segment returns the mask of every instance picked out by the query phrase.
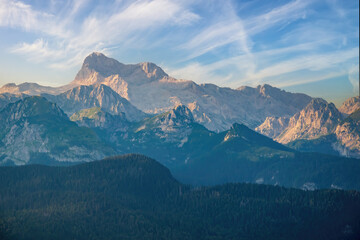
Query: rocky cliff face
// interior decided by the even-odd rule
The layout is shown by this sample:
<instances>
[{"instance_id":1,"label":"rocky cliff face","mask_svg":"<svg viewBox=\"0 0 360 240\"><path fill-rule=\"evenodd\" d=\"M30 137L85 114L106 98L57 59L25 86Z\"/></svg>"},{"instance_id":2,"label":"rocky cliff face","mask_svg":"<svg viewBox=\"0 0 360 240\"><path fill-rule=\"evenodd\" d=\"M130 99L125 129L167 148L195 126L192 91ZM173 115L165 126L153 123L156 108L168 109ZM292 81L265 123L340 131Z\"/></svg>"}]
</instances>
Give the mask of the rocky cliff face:
<instances>
[{"instance_id":1,"label":"rocky cliff face","mask_svg":"<svg viewBox=\"0 0 360 240\"><path fill-rule=\"evenodd\" d=\"M320 136L329 134L335 131L336 128L342 119L342 116L333 103L328 104L325 100L317 98L319 99L314 99L301 111L290 118L288 126L276 139L279 143L288 143L295 140L300 139L312 139L317 138Z\"/></svg>"},{"instance_id":2,"label":"rocky cliff face","mask_svg":"<svg viewBox=\"0 0 360 240\"><path fill-rule=\"evenodd\" d=\"M181 143L182 141L186 141L187 137L192 131L192 123L194 123L194 119L192 114L190 110L186 106L182 105L178 105L172 110L145 120L139 123L136 127L135 131L140 139L145 138L149 135L155 136L166 142L176 142Z\"/></svg>"},{"instance_id":3,"label":"rocky cliff face","mask_svg":"<svg viewBox=\"0 0 360 240\"><path fill-rule=\"evenodd\" d=\"M80 128L74 123L69 120L66 115L56 104L49 102L44 98L40 97L29 97L8 105L0 112L0 121L2 124L0 127L0 165L12 164L19 165L44 162L51 164L57 162L77 162L98 160L114 152L101 142L92 130L88 129Z\"/></svg>"},{"instance_id":4,"label":"rocky cliff face","mask_svg":"<svg viewBox=\"0 0 360 240\"><path fill-rule=\"evenodd\" d=\"M263 123L258 127L255 130L260 133L266 136L274 139L275 138L279 136L287 127L289 123L289 118L285 117L277 117L279 118L273 117L267 117Z\"/></svg>"},{"instance_id":5,"label":"rocky cliff face","mask_svg":"<svg viewBox=\"0 0 360 240\"><path fill-rule=\"evenodd\" d=\"M335 133L338 141L341 144L339 149L338 149L342 154L343 155L353 157L360 157L360 109L359 109L354 112L336 127Z\"/></svg>"},{"instance_id":6,"label":"rocky cliff face","mask_svg":"<svg viewBox=\"0 0 360 240\"><path fill-rule=\"evenodd\" d=\"M129 121L138 121L144 118L147 115L141 111L131 104L130 102L123 98L111 89L110 87L100 84L101 85L79 86L74 88L62 94L56 95L43 94L43 96L60 106L69 116L83 109L86 109L94 107L99 107L110 113L114 115L118 115L124 113L126 117Z\"/></svg>"},{"instance_id":7,"label":"rocky cliff face","mask_svg":"<svg viewBox=\"0 0 360 240\"><path fill-rule=\"evenodd\" d=\"M346 116L347 116L351 114L357 110L360 109L360 100L359 96L355 96L357 97L353 97L346 100L338 110Z\"/></svg>"}]
</instances>

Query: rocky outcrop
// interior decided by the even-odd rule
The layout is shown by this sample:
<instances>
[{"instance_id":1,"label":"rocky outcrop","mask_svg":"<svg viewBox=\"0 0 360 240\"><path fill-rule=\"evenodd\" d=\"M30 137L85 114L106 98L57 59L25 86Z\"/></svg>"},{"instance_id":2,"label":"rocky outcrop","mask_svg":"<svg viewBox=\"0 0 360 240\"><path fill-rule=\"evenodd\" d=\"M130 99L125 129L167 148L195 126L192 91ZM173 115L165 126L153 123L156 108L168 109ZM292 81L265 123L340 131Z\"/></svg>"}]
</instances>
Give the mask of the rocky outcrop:
<instances>
[{"instance_id":1,"label":"rocky outcrop","mask_svg":"<svg viewBox=\"0 0 360 240\"><path fill-rule=\"evenodd\" d=\"M304 109L290 118L288 126L276 139L279 143L288 143L295 140L300 139L314 139L320 136L329 134L335 131L336 128L342 119L342 116L333 103L328 103L322 99L318 98L312 100Z\"/></svg>"},{"instance_id":2,"label":"rocky outcrop","mask_svg":"<svg viewBox=\"0 0 360 240\"><path fill-rule=\"evenodd\" d=\"M273 117L267 117L263 123L258 127L255 130L260 133L266 136L274 139L275 138L279 136L287 127L289 123L289 118L283 117L277 117L279 118Z\"/></svg>"},{"instance_id":3,"label":"rocky outcrop","mask_svg":"<svg viewBox=\"0 0 360 240\"><path fill-rule=\"evenodd\" d=\"M360 109L360 97L358 96L354 97L353 97L346 100L338 110L346 116L347 116L351 114L357 110Z\"/></svg>"},{"instance_id":4,"label":"rocky outcrop","mask_svg":"<svg viewBox=\"0 0 360 240\"><path fill-rule=\"evenodd\" d=\"M353 157L360 157L360 109L359 109L354 112L336 127L335 133L338 140L342 148L340 148L342 155Z\"/></svg>"}]
</instances>

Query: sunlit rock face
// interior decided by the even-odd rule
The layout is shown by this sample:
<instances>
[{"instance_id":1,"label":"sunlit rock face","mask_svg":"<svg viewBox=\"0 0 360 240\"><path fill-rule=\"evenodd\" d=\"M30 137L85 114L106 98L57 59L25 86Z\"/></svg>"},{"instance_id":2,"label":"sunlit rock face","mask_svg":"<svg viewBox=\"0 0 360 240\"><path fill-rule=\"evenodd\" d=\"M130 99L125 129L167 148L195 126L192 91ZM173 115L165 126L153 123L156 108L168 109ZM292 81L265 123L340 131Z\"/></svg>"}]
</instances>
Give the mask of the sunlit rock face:
<instances>
[{"instance_id":1,"label":"sunlit rock face","mask_svg":"<svg viewBox=\"0 0 360 240\"><path fill-rule=\"evenodd\" d=\"M312 98L304 94L295 94L286 92L268 85L259 86L255 88L247 87L243 87L236 89L222 88L212 84L203 84L199 85L191 81L175 79L166 74L162 69L153 63L123 64L100 53L93 53L86 58L81 69L78 73L71 85L82 85L103 84L109 86L121 96L129 101L139 109L147 113L156 114L168 111L179 105L185 105L190 109L194 117L195 121L202 124L211 130L220 131L228 129L235 122L241 122L253 128L261 124L268 116L272 117L289 117L299 111L309 103Z\"/></svg>"},{"instance_id":2,"label":"sunlit rock face","mask_svg":"<svg viewBox=\"0 0 360 240\"><path fill-rule=\"evenodd\" d=\"M322 99L318 98L312 100L304 109L290 118L288 126L276 139L279 143L288 143L295 140L300 139L312 139L317 138L320 136L329 134L334 132L335 129L342 119L342 116L333 103L328 103Z\"/></svg>"},{"instance_id":3,"label":"sunlit rock face","mask_svg":"<svg viewBox=\"0 0 360 240\"><path fill-rule=\"evenodd\" d=\"M278 136L285 130L289 123L289 118L285 117L277 117L279 118L273 117L267 117L263 123L258 127L255 130L264 135L274 139L275 138Z\"/></svg>"},{"instance_id":4,"label":"sunlit rock face","mask_svg":"<svg viewBox=\"0 0 360 240\"><path fill-rule=\"evenodd\" d=\"M336 136L342 147L342 154L346 156L355 157L359 158L360 156L360 109L359 109L354 112L342 122L337 127L335 131Z\"/></svg>"},{"instance_id":5,"label":"sunlit rock face","mask_svg":"<svg viewBox=\"0 0 360 240\"><path fill-rule=\"evenodd\" d=\"M353 97L346 100L339 109L340 112L342 113L346 116L351 114L357 110L360 109L360 97L358 96L354 97Z\"/></svg>"}]
</instances>

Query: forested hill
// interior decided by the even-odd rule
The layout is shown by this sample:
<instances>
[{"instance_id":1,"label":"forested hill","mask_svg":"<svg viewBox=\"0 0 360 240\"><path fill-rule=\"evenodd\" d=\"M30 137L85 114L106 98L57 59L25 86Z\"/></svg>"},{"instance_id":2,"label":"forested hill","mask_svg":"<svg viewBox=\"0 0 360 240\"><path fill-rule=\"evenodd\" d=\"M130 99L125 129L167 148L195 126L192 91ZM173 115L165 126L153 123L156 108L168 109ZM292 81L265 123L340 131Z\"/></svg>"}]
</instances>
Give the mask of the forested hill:
<instances>
[{"instance_id":1,"label":"forested hill","mask_svg":"<svg viewBox=\"0 0 360 240\"><path fill-rule=\"evenodd\" d=\"M328 190L306 191L265 185L245 184L228 184L214 187L192 188L176 181L171 175L169 170L154 160L141 155L126 155L69 167L52 167L33 165L18 167L0 167L0 239L327 239L360 239L360 193L356 191Z\"/></svg>"}]
</instances>

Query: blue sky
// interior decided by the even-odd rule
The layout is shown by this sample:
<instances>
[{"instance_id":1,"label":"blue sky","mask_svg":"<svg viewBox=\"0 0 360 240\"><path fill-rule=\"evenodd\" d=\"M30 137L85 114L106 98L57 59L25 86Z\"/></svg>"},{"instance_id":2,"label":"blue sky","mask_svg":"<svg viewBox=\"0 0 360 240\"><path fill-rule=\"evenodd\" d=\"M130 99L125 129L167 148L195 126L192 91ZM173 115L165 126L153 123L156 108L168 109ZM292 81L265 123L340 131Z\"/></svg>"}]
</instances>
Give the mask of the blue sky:
<instances>
[{"instance_id":1,"label":"blue sky","mask_svg":"<svg viewBox=\"0 0 360 240\"><path fill-rule=\"evenodd\" d=\"M93 51L102 52L124 63L134 63L148 61L156 63L172 76L178 78L192 80L198 83L210 83L235 88L245 85L252 86L266 83L294 92L303 92L315 97L322 97L339 105L345 99L358 94L359 74L359 0L298 0L287 1L279 0L267 1L261 0L183 1L160 0L128 1L124 0L106 1L77 0L71 1L44 0L32 1L18 1L0 0L0 85L10 82L21 83L26 81L53 86L63 85L71 81L80 67L84 58Z\"/></svg>"}]
</instances>

